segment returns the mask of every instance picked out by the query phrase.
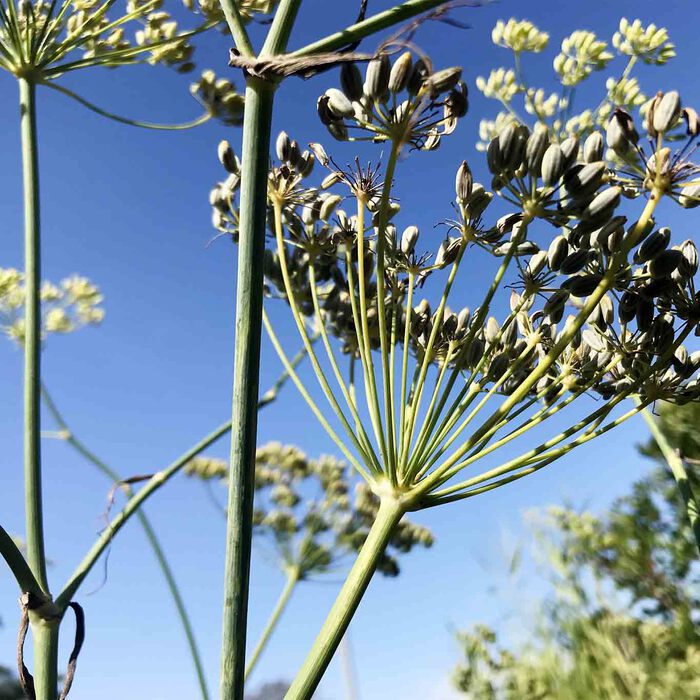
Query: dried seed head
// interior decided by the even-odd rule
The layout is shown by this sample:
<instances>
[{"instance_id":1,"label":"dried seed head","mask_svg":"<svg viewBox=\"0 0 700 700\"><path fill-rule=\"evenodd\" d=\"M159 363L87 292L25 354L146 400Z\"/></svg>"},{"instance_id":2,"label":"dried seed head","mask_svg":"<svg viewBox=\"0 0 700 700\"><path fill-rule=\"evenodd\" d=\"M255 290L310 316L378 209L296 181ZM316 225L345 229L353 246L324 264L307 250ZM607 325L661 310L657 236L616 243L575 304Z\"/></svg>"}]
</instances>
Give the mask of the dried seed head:
<instances>
[{"instance_id":1,"label":"dried seed head","mask_svg":"<svg viewBox=\"0 0 700 700\"><path fill-rule=\"evenodd\" d=\"M363 82L361 72L355 63L344 63L341 68L340 75L340 80L341 88L348 99L354 102L359 101L363 95Z\"/></svg>"},{"instance_id":2,"label":"dried seed head","mask_svg":"<svg viewBox=\"0 0 700 700\"><path fill-rule=\"evenodd\" d=\"M456 87L461 78L462 72L462 67L450 67L432 74L423 81L423 88L429 91L432 96L436 96L449 91Z\"/></svg>"},{"instance_id":3,"label":"dried seed head","mask_svg":"<svg viewBox=\"0 0 700 700\"><path fill-rule=\"evenodd\" d=\"M414 250L419 237L419 230L417 226L409 226L404 231L401 238L400 248L404 255L410 255Z\"/></svg>"},{"instance_id":4,"label":"dried seed head","mask_svg":"<svg viewBox=\"0 0 700 700\"><path fill-rule=\"evenodd\" d=\"M548 130L538 124L534 131L528 138L525 151L525 165L529 174L535 177L539 177L541 173L542 162L546 151L549 145L549 139Z\"/></svg>"},{"instance_id":5,"label":"dried seed head","mask_svg":"<svg viewBox=\"0 0 700 700\"><path fill-rule=\"evenodd\" d=\"M679 93L676 91L671 91L664 94L658 102L653 107L653 113L651 117L651 121L654 131L658 134L664 134L675 126L680 116L681 105Z\"/></svg>"},{"instance_id":6,"label":"dried seed head","mask_svg":"<svg viewBox=\"0 0 700 700\"><path fill-rule=\"evenodd\" d=\"M561 235L554 238L550 244L547 253L548 264L551 270L558 271L564 259L568 256L569 248L567 240Z\"/></svg>"},{"instance_id":7,"label":"dried seed head","mask_svg":"<svg viewBox=\"0 0 700 700\"><path fill-rule=\"evenodd\" d=\"M617 108L614 112L608 124L606 132L606 139L607 145L623 158L639 140L639 136L635 128L633 119L629 113L624 110Z\"/></svg>"},{"instance_id":8,"label":"dried seed head","mask_svg":"<svg viewBox=\"0 0 700 700\"><path fill-rule=\"evenodd\" d=\"M571 136L563 141L562 140L561 147L562 153L564 157L564 170L568 169L577 159L579 151L579 140L577 136Z\"/></svg>"},{"instance_id":9,"label":"dried seed head","mask_svg":"<svg viewBox=\"0 0 700 700\"><path fill-rule=\"evenodd\" d=\"M689 107L682 108L682 117L685 122L687 135L694 137L700 133L700 118L696 110Z\"/></svg>"},{"instance_id":10,"label":"dried seed head","mask_svg":"<svg viewBox=\"0 0 700 700\"><path fill-rule=\"evenodd\" d=\"M291 142L290 138L285 131L281 131L277 137L275 146L277 158L282 162L287 162L290 156Z\"/></svg>"},{"instance_id":11,"label":"dried seed head","mask_svg":"<svg viewBox=\"0 0 700 700\"><path fill-rule=\"evenodd\" d=\"M228 173L238 175L240 174L240 163L228 141L223 139L219 144L218 149L218 156L219 160Z\"/></svg>"},{"instance_id":12,"label":"dried seed head","mask_svg":"<svg viewBox=\"0 0 700 700\"><path fill-rule=\"evenodd\" d=\"M462 161L456 175L455 187L457 200L464 206L471 196L473 191L473 177L470 169L466 161Z\"/></svg>"},{"instance_id":13,"label":"dried seed head","mask_svg":"<svg viewBox=\"0 0 700 700\"><path fill-rule=\"evenodd\" d=\"M668 227L663 227L646 238L638 249L635 255L635 262L645 262L650 261L666 249L670 243L671 231Z\"/></svg>"},{"instance_id":14,"label":"dried seed head","mask_svg":"<svg viewBox=\"0 0 700 700\"><path fill-rule=\"evenodd\" d=\"M585 140L583 148L583 158L585 162L590 163L602 160L603 159L605 143L602 134L596 131L591 133Z\"/></svg>"},{"instance_id":15,"label":"dried seed head","mask_svg":"<svg viewBox=\"0 0 700 700\"><path fill-rule=\"evenodd\" d=\"M413 64L411 53L407 51L402 54L394 63L391 69L389 80L389 90L394 93L398 93L404 90L407 85L412 72Z\"/></svg>"},{"instance_id":16,"label":"dried seed head","mask_svg":"<svg viewBox=\"0 0 700 700\"><path fill-rule=\"evenodd\" d=\"M681 206L688 209L697 207L700 203L700 184L693 184L682 188L679 199Z\"/></svg>"},{"instance_id":17,"label":"dried seed head","mask_svg":"<svg viewBox=\"0 0 700 700\"><path fill-rule=\"evenodd\" d=\"M330 88L325 92L325 96L328 98L327 106L332 115L338 118L348 118L354 116L354 109L350 100L342 91L335 88Z\"/></svg>"},{"instance_id":18,"label":"dried seed head","mask_svg":"<svg viewBox=\"0 0 700 700\"><path fill-rule=\"evenodd\" d=\"M388 94L389 81L391 66L389 58L387 54L383 53L380 56L370 61L367 66L363 91L366 96L372 100L383 101L387 98Z\"/></svg>"},{"instance_id":19,"label":"dried seed head","mask_svg":"<svg viewBox=\"0 0 700 700\"><path fill-rule=\"evenodd\" d=\"M545 186L553 186L560 178L564 170L565 159L561 147L556 144L552 144L547 149L544 154L541 167L542 173L542 180Z\"/></svg>"}]
</instances>

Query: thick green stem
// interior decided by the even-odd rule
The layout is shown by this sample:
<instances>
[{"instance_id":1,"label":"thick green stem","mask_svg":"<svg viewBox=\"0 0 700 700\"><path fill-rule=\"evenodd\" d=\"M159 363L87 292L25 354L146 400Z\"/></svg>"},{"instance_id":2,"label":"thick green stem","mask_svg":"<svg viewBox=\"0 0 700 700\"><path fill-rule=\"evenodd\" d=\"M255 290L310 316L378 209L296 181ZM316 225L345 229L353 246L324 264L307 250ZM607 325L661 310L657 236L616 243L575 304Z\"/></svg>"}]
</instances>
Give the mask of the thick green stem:
<instances>
[{"instance_id":1,"label":"thick green stem","mask_svg":"<svg viewBox=\"0 0 700 700\"><path fill-rule=\"evenodd\" d=\"M378 560L386 548L394 531L405 511L405 505L392 497L384 497L381 501L378 513L367 538L315 642L302 667L286 695L284 700L307 700L311 698L343 637L376 569Z\"/></svg>"},{"instance_id":2,"label":"thick green stem","mask_svg":"<svg viewBox=\"0 0 700 700\"><path fill-rule=\"evenodd\" d=\"M245 674L246 679L250 676L279 621L290 599L294 589L299 580L299 572L298 568L291 568L287 575L287 581L259 639L247 663Z\"/></svg>"},{"instance_id":3,"label":"thick green stem","mask_svg":"<svg viewBox=\"0 0 700 700\"><path fill-rule=\"evenodd\" d=\"M671 445L657 422L647 408L642 409L642 415L668 466L673 475L680 493L685 503L687 515L700 552L700 509L694 494L681 456ZM640 403L638 399L635 402L639 407Z\"/></svg>"},{"instance_id":4,"label":"thick green stem","mask_svg":"<svg viewBox=\"0 0 700 700\"><path fill-rule=\"evenodd\" d=\"M41 619L31 619L31 627L34 653L33 662L33 672L35 692L35 700L56 700L58 692L58 651L59 627L57 622L47 622Z\"/></svg>"},{"instance_id":5,"label":"thick green stem","mask_svg":"<svg viewBox=\"0 0 700 700\"><path fill-rule=\"evenodd\" d=\"M246 90L242 156L244 167L241 188L241 215L237 287L235 360L232 407L231 456L230 463L225 571L221 676L221 700L243 700L246 630L251 546L259 373L263 293L263 273L267 204L267 183L274 84L249 77Z\"/></svg>"},{"instance_id":6,"label":"thick green stem","mask_svg":"<svg viewBox=\"0 0 700 700\"><path fill-rule=\"evenodd\" d=\"M23 178L24 193L25 283L24 388L24 446L25 502L27 556L30 567L43 590L48 592L44 546L41 465L40 426L40 371L41 325L40 291L41 279L40 252L40 215L35 90L34 84L21 77L19 83Z\"/></svg>"}]
</instances>

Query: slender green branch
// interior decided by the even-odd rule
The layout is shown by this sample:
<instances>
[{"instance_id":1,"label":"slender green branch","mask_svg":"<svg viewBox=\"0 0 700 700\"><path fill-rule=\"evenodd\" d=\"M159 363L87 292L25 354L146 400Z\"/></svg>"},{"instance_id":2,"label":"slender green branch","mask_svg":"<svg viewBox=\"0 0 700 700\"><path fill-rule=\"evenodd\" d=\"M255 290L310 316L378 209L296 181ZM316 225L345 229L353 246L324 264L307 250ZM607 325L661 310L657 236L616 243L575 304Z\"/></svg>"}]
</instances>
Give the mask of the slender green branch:
<instances>
[{"instance_id":1,"label":"slender green branch","mask_svg":"<svg viewBox=\"0 0 700 700\"><path fill-rule=\"evenodd\" d=\"M700 551L700 509L688 477L682 457L671 445L658 423L647 408L643 408L641 412L643 417L669 468L672 473L677 484L678 490L685 503L687 516L699 549ZM640 402L637 397L634 402L639 406Z\"/></svg>"},{"instance_id":2,"label":"slender green branch","mask_svg":"<svg viewBox=\"0 0 700 700\"><path fill-rule=\"evenodd\" d=\"M272 55L284 53L287 48L287 44L298 13L301 5L301 0L281 0L261 51L261 55L271 54Z\"/></svg>"},{"instance_id":3,"label":"slender green branch","mask_svg":"<svg viewBox=\"0 0 700 700\"><path fill-rule=\"evenodd\" d=\"M384 11L306 46L292 53L291 56L298 57L335 51L349 44L360 40L409 19L440 6L449 4L450 0L409 0Z\"/></svg>"},{"instance_id":4,"label":"slender green branch","mask_svg":"<svg viewBox=\"0 0 700 700\"><path fill-rule=\"evenodd\" d=\"M238 7L238 0L219 0L223 12L228 26L237 49L244 56L251 57L255 55L254 51Z\"/></svg>"},{"instance_id":5,"label":"slender green branch","mask_svg":"<svg viewBox=\"0 0 700 700\"><path fill-rule=\"evenodd\" d=\"M77 94L71 90L52 81L45 81L40 84L45 86L71 98L90 110L104 117L120 123L136 127L154 130L173 131L177 131L190 129L205 123L213 117L208 111L189 122L178 124L162 124L131 119L115 114L97 106Z\"/></svg>"},{"instance_id":6,"label":"slender green branch","mask_svg":"<svg viewBox=\"0 0 700 700\"><path fill-rule=\"evenodd\" d=\"M357 251L359 314L360 327L362 332L362 340L364 347L365 365L367 384L371 398L371 413L382 459L387 469L391 470L389 455L387 448L387 439L384 434L371 346L368 320L367 289L368 278L365 272L365 218L367 201L363 196L357 196ZM379 318L380 326L383 320Z\"/></svg>"},{"instance_id":7,"label":"slender green branch","mask_svg":"<svg viewBox=\"0 0 700 700\"><path fill-rule=\"evenodd\" d=\"M28 563L42 589L48 593L44 544L42 493L40 429L40 377L41 321L40 287L41 283L40 248L40 206L36 118L35 85L24 78L19 78L23 179L24 188L25 274L24 387L24 455L26 534Z\"/></svg>"},{"instance_id":8,"label":"slender green branch","mask_svg":"<svg viewBox=\"0 0 700 700\"><path fill-rule=\"evenodd\" d=\"M392 384L390 376L389 353L386 323L385 294L385 264L386 228L388 223L391 192L397 163L401 147L400 141L393 140L387 167L385 181L382 191L380 205L376 249L377 270L376 274L377 288L377 303L380 343L380 351L382 363L384 409L386 425L386 435L388 454L387 470L393 484L397 485L397 443L395 429L395 398L392 391Z\"/></svg>"},{"instance_id":9,"label":"slender green branch","mask_svg":"<svg viewBox=\"0 0 700 700\"><path fill-rule=\"evenodd\" d=\"M375 571L379 558L385 550L395 529L405 512L405 505L391 497L382 498L376 518L352 568L302 667L286 695L284 700L307 700L312 697L346 630L364 594Z\"/></svg>"},{"instance_id":10,"label":"slender green branch","mask_svg":"<svg viewBox=\"0 0 700 700\"><path fill-rule=\"evenodd\" d=\"M294 589L299 580L299 568L291 568L287 573L287 580L280 596L250 657L247 663L245 674L246 679L250 676L279 621L290 599Z\"/></svg>"},{"instance_id":11,"label":"slender green branch","mask_svg":"<svg viewBox=\"0 0 700 700\"><path fill-rule=\"evenodd\" d=\"M343 454L358 471L366 481L371 482L371 478L358 460L348 449L342 440L333 429L318 406L309 393L288 359L264 309L263 312L263 323L267 333L279 358L298 390L300 394L312 411L321 425L330 437L336 444Z\"/></svg>"},{"instance_id":12,"label":"slender green branch","mask_svg":"<svg viewBox=\"0 0 700 700\"><path fill-rule=\"evenodd\" d=\"M22 553L10 535L0 526L0 554L7 564L11 571L20 589L24 593L32 593L39 596L45 595L25 559Z\"/></svg>"},{"instance_id":13,"label":"slender green branch","mask_svg":"<svg viewBox=\"0 0 700 700\"><path fill-rule=\"evenodd\" d=\"M310 361L322 390L331 407L340 421L351 441L366 463L372 464L371 456L372 452L368 452L348 421L331 388L315 353L309 342L308 333L294 294L288 267L283 234L282 213L282 203L276 198L273 205L275 235L280 266L286 293L291 312L299 333L308 352Z\"/></svg>"},{"instance_id":14,"label":"slender green branch","mask_svg":"<svg viewBox=\"0 0 700 700\"><path fill-rule=\"evenodd\" d=\"M309 260L309 281L314 311L319 320L320 332L326 352L328 358L339 386L355 422L355 429L363 447L363 452L372 464L380 471L380 466L375 452L358 412L355 396L350 394L344 380L333 351L325 324L324 314L319 301L314 260ZM297 304L291 297L290 304Z\"/></svg>"},{"instance_id":15,"label":"slender green branch","mask_svg":"<svg viewBox=\"0 0 700 700\"><path fill-rule=\"evenodd\" d=\"M136 515L156 558L175 606L183 628L191 656L194 663L202 698L208 700L209 696L204 668L195 637L193 628L181 594L176 582L171 568L154 530L149 520L143 511L139 510ZM122 481L120 476L81 441L71 431L45 386L42 386L42 397L47 408L62 431L62 438L74 449L88 461L98 468L112 483L116 484ZM121 487L128 498L134 494L132 488L125 484Z\"/></svg>"},{"instance_id":16,"label":"slender green branch","mask_svg":"<svg viewBox=\"0 0 700 700\"><path fill-rule=\"evenodd\" d=\"M114 517L73 572L60 595L56 598L56 603L63 611L85 578L94 566L103 552L107 548L114 537L128 520L149 497L185 466L188 462L230 431L232 422L227 421L209 434L199 442L180 456L165 469L153 475L145 485L129 499L121 512Z\"/></svg>"}]
</instances>

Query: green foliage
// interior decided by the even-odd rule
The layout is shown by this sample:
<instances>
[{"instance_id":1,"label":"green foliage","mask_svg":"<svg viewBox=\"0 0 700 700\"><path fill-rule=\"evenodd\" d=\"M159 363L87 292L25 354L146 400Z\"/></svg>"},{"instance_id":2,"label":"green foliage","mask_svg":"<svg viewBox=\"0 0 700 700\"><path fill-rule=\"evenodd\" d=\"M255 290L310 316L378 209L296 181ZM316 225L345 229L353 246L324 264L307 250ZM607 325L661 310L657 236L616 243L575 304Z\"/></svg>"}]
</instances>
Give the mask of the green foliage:
<instances>
[{"instance_id":1,"label":"green foliage","mask_svg":"<svg viewBox=\"0 0 700 700\"><path fill-rule=\"evenodd\" d=\"M610 699L662 700L669 697L692 700L700 697L700 635L696 626L700 615L700 581L696 546L683 503L671 475L665 466L634 483L629 494L617 499L603 515L576 512L568 508L550 508L537 536L547 554L555 595L540 612L542 628L527 644L513 652L498 644L494 631L481 625L459 638L466 658L456 671L455 683L471 700ZM664 406L659 409L663 429L674 445L684 445L691 455L696 444L697 404L676 407ZM640 450L660 459L652 444Z\"/></svg>"},{"instance_id":2,"label":"green foliage","mask_svg":"<svg viewBox=\"0 0 700 700\"><path fill-rule=\"evenodd\" d=\"M24 700L25 696L19 684L9 670L3 667L0 667L0 700Z\"/></svg>"},{"instance_id":3,"label":"green foliage","mask_svg":"<svg viewBox=\"0 0 700 700\"><path fill-rule=\"evenodd\" d=\"M679 407L660 402L656 405L655 412L661 429L672 448L678 450L685 461L696 466L700 458L700 433L697 428L700 424L700 405L692 403ZM666 463L655 441L651 439L639 449L643 454L664 463ZM695 491L700 488L700 476L697 471L689 470L688 476Z\"/></svg>"}]
</instances>

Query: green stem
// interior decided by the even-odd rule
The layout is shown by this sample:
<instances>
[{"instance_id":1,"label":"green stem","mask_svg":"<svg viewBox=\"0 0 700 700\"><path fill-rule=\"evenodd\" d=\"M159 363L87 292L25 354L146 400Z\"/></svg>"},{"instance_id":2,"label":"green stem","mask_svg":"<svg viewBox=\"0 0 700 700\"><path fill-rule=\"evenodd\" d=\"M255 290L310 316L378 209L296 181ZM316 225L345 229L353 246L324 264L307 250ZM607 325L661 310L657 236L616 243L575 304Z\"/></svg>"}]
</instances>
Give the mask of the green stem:
<instances>
[{"instance_id":1,"label":"green stem","mask_svg":"<svg viewBox=\"0 0 700 700\"><path fill-rule=\"evenodd\" d=\"M207 112L188 122L177 124L162 124L135 120L115 114L100 107L94 104L72 91L52 81L44 81L41 84L62 94L71 98L88 109L102 116L117 122L131 126L153 130L174 131L186 130L204 124L212 118L211 114Z\"/></svg>"},{"instance_id":2,"label":"green stem","mask_svg":"<svg viewBox=\"0 0 700 700\"><path fill-rule=\"evenodd\" d=\"M265 245L267 202L267 182L272 113L275 85L249 76L246 89L242 155L244 165L240 199L240 237L238 253L235 358L232 407L231 451L227 513L227 522L220 696L222 700L243 700L246 629L251 549L259 374L263 297L263 256Z\"/></svg>"},{"instance_id":3,"label":"green stem","mask_svg":"<svg viewBox=\"0 0 700 700\"><path fill-rule=\"evenodd\" d=\"M394 531L405 511L405 504L392 497L383 497L376 518L353 566L303 665L286 695L284 700L307 700L311 698L343 637L376 569L378 560L386 548Z\"/></svg>"},{"instance_id":4,"label":"green stem","mask_svg":"<svg viewBox=\"0 0 700 700\"><path fill-rule=\"evenodd\" d=\"M192 459L231 430L231 422L227 421L205 437L179 457L165 469L153 475L145 485L129 499L120 513L113 518L75 569L60 595L56 599L56 604L60 610L65 610L66 606L112 540L130 518L147 499L177 473Z\"/></svg>"},{"instance_id":5,"label":"green stem","mask_svg":"<svg viewBox=\"0 0 700 700\"><path fill-rule=\"evenodd\" d=\"M401 147L400 141L393 140L387 167L385 180L381 197L376 247L377 270L376 274L377 294L377 303L383 383L384 410L386 425L386 436L388 455L386 467L393 485L397 486L397 458L396 453L397 443L395 431L395 404L390 375L389 354L386 323L385 294L385 261L386 231L389 215L390 197L397 163Z\"/></svg>"},{"instance_id":6,"label":"green stem","mask_svg":"<svg viewBox=\"0 0 700 700\"><path fill-rule=\"evenodd\" d=\"M248 661L245 672L246 680L252 672L281 617L290 599L292 593L299 580L300 573L298 568L293 568L288 571L286 583L279 598L253 651Z\"/></svg>"},{"instance_id":7,"label":"green stem","mask_svg":"<svg viewBox=\"0 0 700 700\"><path fill-rule=\"evenodd\" d=\"M700 552L700 509L694 494L681 456L671 445L657 422L645 407L641 412L644 419L648 426L650 431L670 469L677 484L678 489L685 503L688 519ZM640 405L639 399L635 399L636 405Z\"/></svg>"},{"instance_id":8,"label":"green stem","mask_svg":"<svg viewBox=\"0 0 700 700\"><path fill-rule=\"evenodd\" d=\"M40 426L40 371L41 325L40 290L41 280L40 257L40 210L35 91L35 84L21 77L19 83L24 198L25 260L25 291L24 384L24 455L26 534L28 563L34 575L44 591L48 592L44 546L42 499Z\"/></svg>"},{"instance_id":9,"label":"green stem","mask_svg":"<svg viewBox=\"0 0 700 700\"><path fill-rule=\"evenodd\" d=\"M32 593L38 596L43 596L44 593L34 576L22 553L10 535L0 526L0 554L7 564L11 571L20 588L23 593Z\"/></svg>"},{"instance_id":10,"label":"green stem","mask_svg":"<svg viewBox=\"0 0 700 700\"><path fill-rule=\"evenodd\" d=\"M453 0L409 0L379 13L306 46L289 55L298 57L335 51L353 42L357 41L442 5L446 5Z\"/></svg>"},{"instance_id":11,"label":"green stem","mask_svg":"<svg viewBox=\"0 0 700 700\"><path fill-rule=\"evenodd\" d=\"M261 51L261 55L268 54L279 54L285 52L290 35L298 14L302 0L281 0L266 38Z\"/></svg>"},{"instance_id":12,"label":"green stem","mask_svg":"<svg viewBox=\"0 0 700 700\"><path fill-rule=\"evenodd\" d=\"M35 700L56 700L58 692L58 650L59 628L58 622L48 622L42 619L35 618L30 614L34 653L33 662L33 672L35 692Z\"/></svg>"},{"instance_id":13,"label":"green stem","mask_svg":"<svg viewBox=\"0 0 700 700\"><path fill-rule=\"evenodd\" d=\"M219 0L222 9L230 31L235 43L237 49L242 55L251 57L255 54L252 46L241 15L238 6L238 0Z\"/></svg>"}]
</instances>

